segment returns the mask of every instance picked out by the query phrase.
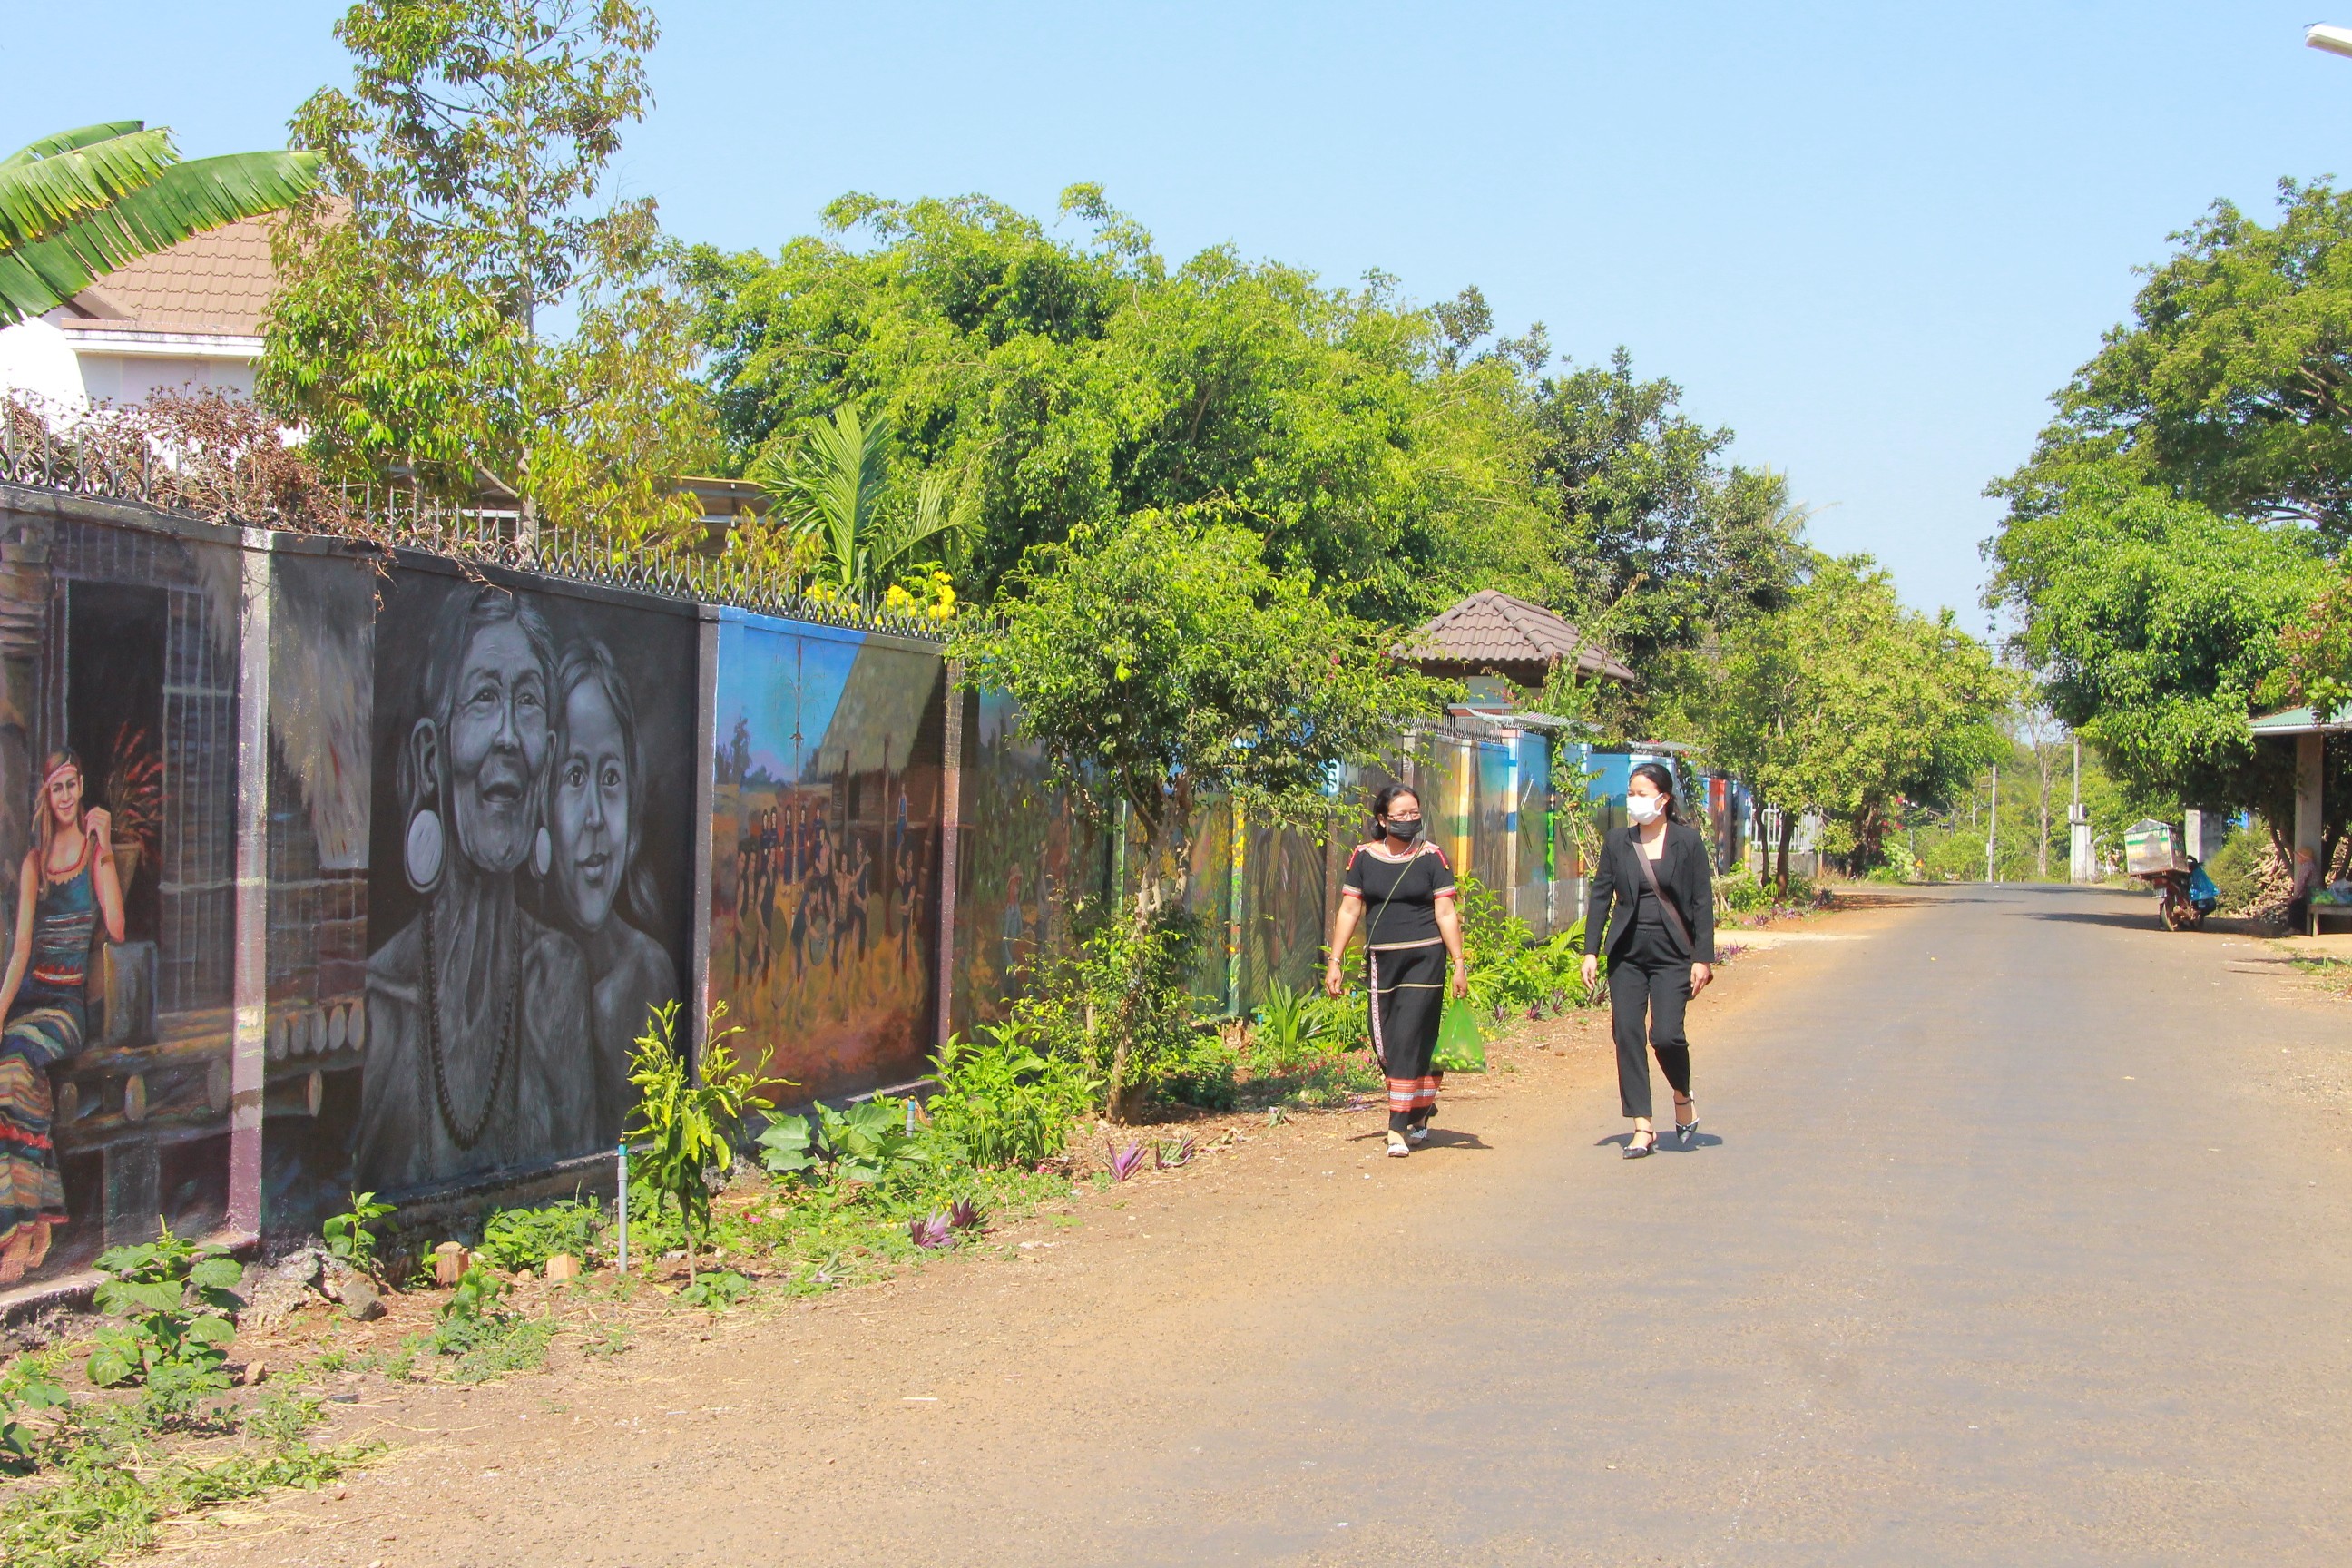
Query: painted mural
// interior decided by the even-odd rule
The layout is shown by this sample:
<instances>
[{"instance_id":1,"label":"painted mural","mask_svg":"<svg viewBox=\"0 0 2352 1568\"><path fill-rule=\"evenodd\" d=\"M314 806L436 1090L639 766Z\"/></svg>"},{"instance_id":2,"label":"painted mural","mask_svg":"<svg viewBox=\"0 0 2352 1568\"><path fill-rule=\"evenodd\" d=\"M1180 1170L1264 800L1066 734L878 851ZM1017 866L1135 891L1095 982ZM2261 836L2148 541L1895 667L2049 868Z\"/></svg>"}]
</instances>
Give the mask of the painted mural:
<instances>
[{"instance_id":1,"label":"painted mural","mask_svg":"<svg viewBox=\"0 0 2352 1568\"><path fill-rule=\"evenodd\" d=\"M936 936L944 721L944 664L936 650L895 640L730 613L719 626L710 880L710 993L744 1033L741 1054L782 1085L773 1094L781 1104L853 1093L920 1078L935 1039Z\"/></svg>"},{"instance_id":2,"label":"painted mural","mask_svg":"<svg viewBox=\"0 0 2352 1568\"><path fill-rule=\"evenodd\" d=\"M0 1013L0 1287L40 1282L85 1267L105 1246L150 1236L159 1216L184 1233L215 1234L228 1222L231 1056L226 1026L232 931L224 897L233 868L236 551L177 537L9 516L0 595L0 862L10 933Z\"/></svg>"},{"instance_id":3,"label":"painted mural","mask_svg":"<svg viewBox=\"0 0 2352 1568\"><path fill-rule=\"evenodd\" d=\"M1108 893L1114 869L1111 836L1088 822L1048 783L1041 750L1018 733L1016 707L1003 692L966 691L962 735L953 1026L965 1033L1004 1017L1028 968L1042 955L1071 949L1083 900L1099 900Z\"/></svg>"},{"instance_id":4,"label":"painted mural","mask_svg":"<svg viewBox=\"0 0 2352 1568\"><path fill-rule=\"evenodd\" d=\"M357 1123L367 1020L368 889L372 809L375 598L380 584L370 563L281 552L274 563L270 591L267 889L268 956L261 1210L265 1231L314 1234L324 1217L347 1206L352 1183L351 1137Z\"/></svg>"},{"instance_id":5,"label":"painted mural","mask_svg":"<svg viewBox=\"0 0 2352 1568\"><path fill-rule=\"evenodd\" d=\"M413 1194L487 1174L540 1167L610 1146L629 1110L628 1052L652 1005L680 997L687 971L694 763L695 623L686 616L589 595L526 591L438 571L397 571L383 586L374 635L373 791L363 1057L352 1148L352 1184L392 1194Z\"/></svg>"}]
</instances>

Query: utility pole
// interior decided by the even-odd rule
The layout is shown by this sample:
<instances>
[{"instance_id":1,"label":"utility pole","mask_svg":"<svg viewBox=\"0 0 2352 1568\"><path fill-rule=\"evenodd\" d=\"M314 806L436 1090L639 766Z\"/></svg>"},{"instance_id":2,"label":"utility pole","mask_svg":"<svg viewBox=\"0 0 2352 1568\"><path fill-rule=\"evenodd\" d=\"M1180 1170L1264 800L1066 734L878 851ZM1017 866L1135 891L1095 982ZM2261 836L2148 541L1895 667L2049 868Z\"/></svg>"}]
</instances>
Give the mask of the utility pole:
<instances>
[{"instance_id":1,"label":"utility pole","mask_svg":"<svg viewBox=\"0 0 2352 1568\"><path fill-rule=\"evenodd\" d=\"M2077 736L2074 742L2074 789L2068 817L2070 836L2070 880L2076 884L2087 884L2096 880L2093 837L2087 811L2082 801L2080 791L2080 742Z\"/></svg>"},{"instance_id":2,"label":"utility pole","mask_svg":"<svg viewBox=\"0 0 2352 1568\"><path fill-rule=\"evenodd\" d=\"M1991 771L1990 804L1988 816L1987 853L1987 882L1998 886L1996 857L1999 787L1998 763L1994 763Z\"/></svg>"}]
</instances>

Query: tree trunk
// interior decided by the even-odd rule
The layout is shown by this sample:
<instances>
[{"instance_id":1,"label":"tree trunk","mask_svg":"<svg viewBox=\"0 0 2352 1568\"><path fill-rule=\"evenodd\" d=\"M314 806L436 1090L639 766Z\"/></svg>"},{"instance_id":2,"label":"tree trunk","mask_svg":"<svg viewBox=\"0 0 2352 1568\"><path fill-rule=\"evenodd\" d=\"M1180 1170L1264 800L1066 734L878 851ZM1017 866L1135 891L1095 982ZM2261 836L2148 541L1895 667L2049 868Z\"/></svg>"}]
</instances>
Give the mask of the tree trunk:
<instances>
[{"instance_id":1,"label":"tree trunk","mask_svg":"<svg viewBox=\"0 0 2352 1568\"><path fill-rule=\"evenodd\" d=\"M1783 807L1780 812L1780 820L1778 848L1778 868L1777 878L1779 892L1785 897L1790 880L1790 861L1795 820L1793 815Z\"/></svg>"}]
</instances>

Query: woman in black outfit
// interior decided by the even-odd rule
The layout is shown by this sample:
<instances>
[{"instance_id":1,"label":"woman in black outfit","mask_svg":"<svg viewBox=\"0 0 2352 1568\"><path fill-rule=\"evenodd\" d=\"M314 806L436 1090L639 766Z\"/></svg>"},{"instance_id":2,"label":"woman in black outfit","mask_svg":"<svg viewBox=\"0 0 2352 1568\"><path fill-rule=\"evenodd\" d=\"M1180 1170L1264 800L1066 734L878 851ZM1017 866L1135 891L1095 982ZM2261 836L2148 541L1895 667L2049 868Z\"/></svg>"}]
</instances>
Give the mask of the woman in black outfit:
<instances>
[{"instance_id":1,"label":"woman in black outfit","mask_svg":"<svg viewBox=\"0 0 2352 1568\"><path fill-rule=\"evenodd\" d=\"M1644 1046L1645 1012L1648 1041L1675 1093L1678 1141L1690 1148L1698 1122L1690 1091L1689 1051L1684 1026L1685 1004L1710 983L1715 949L1711 874L1701 836L1678 817L1670 771L1657 763L1645 763L1633 769L1626 802L1632 825L1609 836L1598 858L1585 927L1584 980L1588 989L1595 981L1599 954L1606 952L1622 1107L1635 1127L1622 1152L1628 1159L1650 1154L1657 1141L1651 1124L1652 1089Z\"/></svg>"},{"instance_id":2,"label":"woman in black outfit","mask_svg":"<svg viewBox=\"0 0 2352 1568\"><path fill-rule=\"evenodd\" d=\"M1443 852L1423 838L1420 802L1412 790L1392 784L1379 791L1373 807L1379 834L1355 849L1348 865L1325 977L1326 991L1336 998L1342 991L1341 958L1359 922L1364 923L1372 1043L1386 1077L1390 1108L1387 1153L1400 1158L1426 1138L1442 1078L1433 1062L1442 1013L1448 956L1454 997L1467 995L1467 973L1456 907L1455 879Z\"/></svg>"}]
</instances>

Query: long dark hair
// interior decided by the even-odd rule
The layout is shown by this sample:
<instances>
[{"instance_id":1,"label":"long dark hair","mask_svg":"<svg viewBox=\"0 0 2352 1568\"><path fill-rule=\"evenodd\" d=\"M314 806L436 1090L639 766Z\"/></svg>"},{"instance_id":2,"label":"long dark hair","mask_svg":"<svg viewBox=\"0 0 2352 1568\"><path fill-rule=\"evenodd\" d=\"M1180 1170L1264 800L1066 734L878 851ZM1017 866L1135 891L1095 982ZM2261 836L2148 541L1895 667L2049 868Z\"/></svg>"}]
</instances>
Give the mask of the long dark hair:
<instances>
[{"instance_id":1,"label":"long dark hair","mask_svg":"<svg viewBox=\"0 0 2352 1568\"><path fill-rule=\"evenodd\" d=\"M1665 802L1665 818L1670 823L1683 821L1678 806L1676 784L1673 773L1664 764L1655 762L1645 762L1631 768L1629 777L1644 777L1654 784Z\"/></svg>"}]
</instances>

